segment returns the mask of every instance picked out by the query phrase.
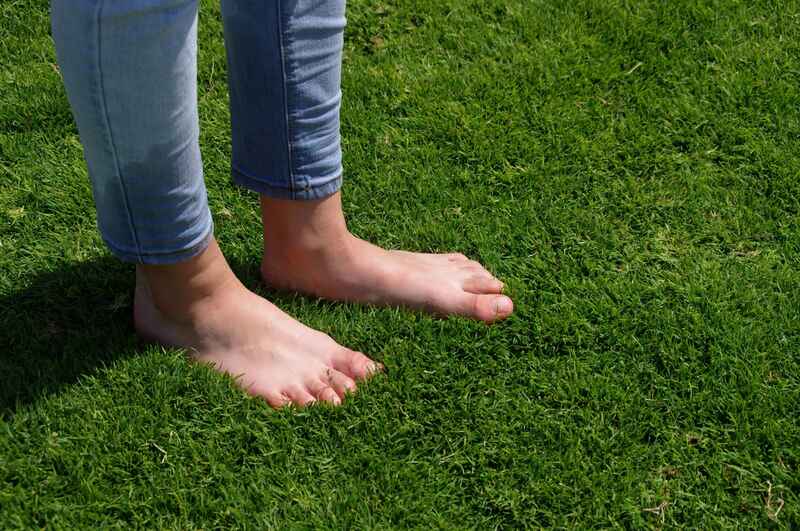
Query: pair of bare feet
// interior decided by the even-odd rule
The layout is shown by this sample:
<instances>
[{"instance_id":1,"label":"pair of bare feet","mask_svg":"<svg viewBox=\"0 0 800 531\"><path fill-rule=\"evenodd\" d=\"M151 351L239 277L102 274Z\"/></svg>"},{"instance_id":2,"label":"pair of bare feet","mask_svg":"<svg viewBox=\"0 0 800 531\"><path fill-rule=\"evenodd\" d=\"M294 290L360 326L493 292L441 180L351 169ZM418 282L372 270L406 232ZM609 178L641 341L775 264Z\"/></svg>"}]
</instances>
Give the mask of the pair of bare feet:
<instances>
[{"instance_id":1,"label":"pair of bare feet","mask_svg":"<svg viewBox=\"0 0 800 531\"><path fill-rule=\"evenodd\" d=\"M140 335L158 343L186 348L195 360L213 365L217 370L233 375L245 390L264 399L275 408L290 404L304 406L320 400L338 405L363 380L382 367L362 353L345 348L325 334L306 327L242 285L231 270L214 239L205 251L188 261L168 266L138 266L134 310L135 328ZM488 322L507 318L514 308L511 299L502 294L503 284L478 263L458 254L425 254L383 250L350 234L345 224L339 193L322 200L302 202L261 198L264 227L264 253L261 270L264 281L275 288L296 291L328 299L417 308L441 315L460 315Z\"/></svg>"}]
</instances>

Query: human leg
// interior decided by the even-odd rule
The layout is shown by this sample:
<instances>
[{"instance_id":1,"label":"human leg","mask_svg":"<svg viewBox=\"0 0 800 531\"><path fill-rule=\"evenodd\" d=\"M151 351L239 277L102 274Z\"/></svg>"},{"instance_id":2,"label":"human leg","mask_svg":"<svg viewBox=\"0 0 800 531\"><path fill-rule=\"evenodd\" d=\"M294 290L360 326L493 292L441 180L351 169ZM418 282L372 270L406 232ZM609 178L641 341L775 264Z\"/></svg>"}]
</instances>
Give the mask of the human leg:
<instances>
[{"instance_id":1,"label":"human leg","mask_svg":"<svg viewBox=\"0 0 800 531\"><path fill-rule=\"evenodd\" d=\"M199 148L196 97L196 0L141 0L121 2L98 0L52 0L52 29L62 75L83 145L96 205L100 233L112 252L122 260L146 264L168 264L188 259L206 248L213 232L211 216L208 208Z\"/></svg>"},{"instance_id":2,"label":"human leg","mask_svg":"<svg viewBox=\"0 0 800 531\"><path fill-rule=\"evenodd\" d=\"M238 377L240 385L276 406L288 403L305 404L316 399L338 403L357 378L365 377L377 367L364 355L339 346L324 334L308 329L248 290L235 278L214 239L202 175L198 138L195 61L197 5L195 0L141 0L121 2L98 0L53 0L52 5L53 32L64 81L83 144L97 206L99 228L111 251L121 259L138 263L134 316L137 332L160 343L186 347L192 357Z\"/></svg>"},{"instance_id":3,"label":"human leg","mask_svg":"<svg viewBox=\"0 0 800 531\"><path fill-rule=\"evenodd\" d=\"M458 314L490 322L508 317L514 308L511 299L501 294L503 285L479 264L457 254L437 255L385 250L354 237L347 229L339 195L342 173L339 125L341 62L345 13L345 0L277 0L269 3L246 0L222 0L228 56L233 136L233 181L261 194L261 207L264 230L264 253L261 270L265 281L274 287L304 292L326 298L380 304L412 306L443 315Z\"/></svg>"}]
</instances>

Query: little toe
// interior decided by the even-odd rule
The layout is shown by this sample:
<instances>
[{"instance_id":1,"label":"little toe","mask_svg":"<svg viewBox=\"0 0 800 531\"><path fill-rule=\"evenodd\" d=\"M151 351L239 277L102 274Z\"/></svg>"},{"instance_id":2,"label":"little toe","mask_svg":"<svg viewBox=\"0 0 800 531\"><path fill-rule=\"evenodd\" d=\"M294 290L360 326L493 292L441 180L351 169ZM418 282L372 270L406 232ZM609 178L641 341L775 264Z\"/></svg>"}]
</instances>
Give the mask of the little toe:
<instances>
[{"instance_id":1,"label":"little toe","mask_svg":"<svg viewBox=\"0 0 800 531\"><path fill-rule=\"evenodd\" d=\"M469 261L468 257L461 253L449 253L444 255L445 258L452 262L464 262Z\"/></svg>"},{"instance_id":2,"label":"little toe","mask_svg":"<svg viewBox=\"0 0 800 531\"><path fill-rule=\"evenodd\" d=\"M471 262L459 263L457 264L460 271L466 273L477 274L475 275L483 274L492 275L483 265L473 261L469 261Z\"/></svg>"},{"instance_id":3,"label":"little toe","mask_svg":"<svg viewBox=\"0 0 800 531\"><path fill-rule=\"evenodd\" d=\"M488 323L504 319L508 317L513 311L513 301L508 297L503 295L489 294L474 294L465 292L464 297L461 302L459 313L466 316L475 318Z\"/></svg>"},{"instance_id":4,"label":"little toe","mask_svg":"<svg viewBox=\"0 0 800 531\"><path fill-rule=\"evenodd\" d=\"M381 366L366 356L362 353L354 351L345 348L340 354L334 357L332 365L334 369L342 373L355 380L367 378L380 370Z\"/></svg>"},{"instance_id":5,"label":"little toe","mask_svg":"<svg viewBox=\"0 0 800 531\"><path fill-rule=\"evenodd\" d=\"M487 274L469 276L464 282L462 286L465 291L475 294L498 294L502 293L504 284L499 280L487 273Z\"/></svg>"},{"instance_id":6,"label":"little toe","mask_svg":"<svg viewBox=\"0 0 800 531\"><path fill-rule=\"evenodd\" d=\"M462 268L468 268L472 269L485 270L485 267L479 262L472 260L468 260L465 262L463 262L459 264Z\"/></svg>"}]
</instances>

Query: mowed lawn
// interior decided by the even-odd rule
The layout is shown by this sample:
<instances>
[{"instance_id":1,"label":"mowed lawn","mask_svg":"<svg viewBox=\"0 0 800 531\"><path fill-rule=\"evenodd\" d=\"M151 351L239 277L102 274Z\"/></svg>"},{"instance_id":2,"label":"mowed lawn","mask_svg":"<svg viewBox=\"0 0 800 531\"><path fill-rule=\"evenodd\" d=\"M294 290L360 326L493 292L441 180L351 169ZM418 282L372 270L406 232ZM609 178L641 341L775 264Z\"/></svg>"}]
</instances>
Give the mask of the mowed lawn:
<instances>
[{"instance_id":1,"label":"mowed lawn","mask_svg":"<svg viewBox=\"0 0 800 531\"><path fill-rule=\"evenodd\" d=\"M206 176L219 242L241 279L300 320L382 361L388 369L342 406L275 411L238 390L230 379L187 361L182 352L138 344L130 324L133 267L113 260L98 236L82 151L55 62L45 0L3 0L0 4L0 528L331 528L694 527L800 527L800 5L797 1L675 0L349 0L344 64L342 128L346 174L344 199L352 231L386 247L428 251L459 251L483 262L506 282L517 306L513 318L495 326L271 293L257 280L261 239L256 197L229 184L230 139L224 49L218 4L203 0L200 17L199 105Z\"/></svg>"}]
</instances>

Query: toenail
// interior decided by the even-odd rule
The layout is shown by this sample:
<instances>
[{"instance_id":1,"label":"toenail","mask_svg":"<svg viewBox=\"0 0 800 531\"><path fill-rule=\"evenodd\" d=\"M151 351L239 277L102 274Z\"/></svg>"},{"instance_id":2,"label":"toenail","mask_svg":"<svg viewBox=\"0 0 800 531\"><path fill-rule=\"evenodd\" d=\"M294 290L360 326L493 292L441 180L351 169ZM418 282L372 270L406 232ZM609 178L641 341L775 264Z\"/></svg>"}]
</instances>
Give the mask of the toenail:
<instances>
[{"instance_id":1,"label":"toenail","mask_svg":"<svg viewBox=\"0 0 800 531\"><path fill-rule=\"evenodd\" d=\"M503 297L498 297L495 303L495 314L504 314L512 312L512 303L509 298Z\"/></svg>"}]
</instances>

